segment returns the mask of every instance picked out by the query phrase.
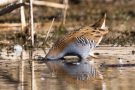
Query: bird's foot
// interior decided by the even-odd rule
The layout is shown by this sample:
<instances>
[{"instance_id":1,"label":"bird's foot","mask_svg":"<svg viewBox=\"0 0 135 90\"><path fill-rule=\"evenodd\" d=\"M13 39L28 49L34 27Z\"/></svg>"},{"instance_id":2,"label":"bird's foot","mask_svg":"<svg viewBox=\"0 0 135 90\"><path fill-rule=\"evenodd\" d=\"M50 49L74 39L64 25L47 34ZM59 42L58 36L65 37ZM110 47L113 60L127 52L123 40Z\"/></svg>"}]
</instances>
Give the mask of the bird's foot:
<instances>
[{"instance_id":1,"label":"bird's foot","mask_svg":"<svg viewBox=\"0 0 135 90\"><path fill-rule=\"evenodd\" d=\"M99 57L93 53L88 54L93 58L98 59Z\"/></svg>"}]
</instances>

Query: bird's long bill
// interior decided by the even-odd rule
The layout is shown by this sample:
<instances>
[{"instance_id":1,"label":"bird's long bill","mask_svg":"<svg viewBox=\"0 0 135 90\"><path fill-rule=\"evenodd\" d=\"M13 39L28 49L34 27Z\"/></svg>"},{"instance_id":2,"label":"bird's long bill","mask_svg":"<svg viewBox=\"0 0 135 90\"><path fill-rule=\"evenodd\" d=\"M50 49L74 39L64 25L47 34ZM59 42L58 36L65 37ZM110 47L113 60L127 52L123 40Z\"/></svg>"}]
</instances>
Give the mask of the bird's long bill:
<instances>
[{"instance_id":1,"label":"bird's long bill","mask_svg":"<svg viewBox=\"0 0 135 90\"><path fill-rule=\"evenodd\" d=\"M106 24L106 12L103 17L96 22L96 23L91 26L93 27L103 29L107 30L105 29L107 29Z\"/></svg>"}]
</instances>

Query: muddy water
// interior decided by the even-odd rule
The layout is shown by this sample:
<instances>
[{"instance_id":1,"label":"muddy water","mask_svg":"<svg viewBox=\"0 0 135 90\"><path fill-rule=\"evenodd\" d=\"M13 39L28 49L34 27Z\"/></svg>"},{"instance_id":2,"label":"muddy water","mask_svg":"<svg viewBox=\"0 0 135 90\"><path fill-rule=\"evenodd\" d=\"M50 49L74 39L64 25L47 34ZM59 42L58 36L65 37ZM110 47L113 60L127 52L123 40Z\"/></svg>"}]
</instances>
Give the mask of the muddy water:
<instances>
[{"instance_id":1,"label":"muddy water","mask_svg":"<svg viewBox=\"0 0 135 90\"><path fill-rule=\"evenodd\" d=\"M0 55L2 56L0 61L0 90L31 90L32 88L35 90L134 90L135 88L135 84L134 86L135 80L135 67L100 67L101 63L108 64L134 64L135 62L135 58L134 60L135 54L134 55L135 48L133 47L118 47L100 46L94 51L97 55L97 57L95 58L89 58L87 62L88 63L78 65L78 66L74 65L70 65L66 64L61 61L57 61L49 62L45 63L45 62L35 60L34 63L34 77L32 77L32 72L31 61L27 58L25 58L29 56L27 52L24 53L24 58L22 61L20 58L10 57L10 55L7 56L5 60L3 57L5 56ZM39 55L43 56L44 55L42 51L38 50L34 51L34 55ZM85 78L81 78L87 75L80 75L80 73L85 73L89 75L89 77ZM77 77L82 77L80 78Z\"/></svg>"}]
</instances>

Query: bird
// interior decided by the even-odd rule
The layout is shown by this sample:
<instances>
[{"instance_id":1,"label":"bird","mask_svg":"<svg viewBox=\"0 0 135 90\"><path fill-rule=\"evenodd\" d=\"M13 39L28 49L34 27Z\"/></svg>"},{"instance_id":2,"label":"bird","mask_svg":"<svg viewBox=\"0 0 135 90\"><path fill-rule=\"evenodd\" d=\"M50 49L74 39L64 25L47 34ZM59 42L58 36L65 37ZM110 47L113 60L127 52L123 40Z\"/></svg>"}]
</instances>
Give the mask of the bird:
<instances>
[{"instance_id":1,"label":"bird","mask_svg":"<svg viewBox=\"0 0 135 90\"><path fill-rule=\"evenodd\" d=\"M104 14L102 18L100 18L97 22L92 25L86 26L81 27L80 29L76 30L73 31L68 33L56 41L47 54L46 53L45 59L49 60L53 60L64 59L65 56L77 56L79 58L76 62L78 63L86 59L92 52L95 47L98 46L102 39L104 35L106 35L109 31L108 27L105 25L106 21L106 14Z\"/></svg>"}]
</instances>

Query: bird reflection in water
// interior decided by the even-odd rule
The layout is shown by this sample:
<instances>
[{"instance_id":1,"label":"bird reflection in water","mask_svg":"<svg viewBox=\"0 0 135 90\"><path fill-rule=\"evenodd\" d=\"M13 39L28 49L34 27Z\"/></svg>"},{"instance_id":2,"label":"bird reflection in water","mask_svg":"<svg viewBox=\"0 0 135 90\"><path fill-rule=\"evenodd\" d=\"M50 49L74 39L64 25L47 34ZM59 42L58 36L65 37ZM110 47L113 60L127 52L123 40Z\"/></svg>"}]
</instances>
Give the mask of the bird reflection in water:
<instances>
[{"instance_id":1,"label":"bird reflection in water","mask_svg":"<svg viewBox=\"0 0 135 90\"><path fill-rule=\"evenodd\" d=\"M46 62L46 64L51 71L52 74L53 72L53 76L55 74L58 79L58 80L63 81L67 83L69 83L67 84L75 87L76 88L80 88L78 89L84 88L89 90L93 89L92 90L98 89L102 90L106 90L105 87L106 89L106 85L104 81L103 82L103 77L101 73L93 66L95 65L90 64L88 61L84 62L80 62L80 64L79 65L68 63L64 63L66 62L59 60L55 60L57 61L50 61Z\"/></svg>"}]
</instances>

